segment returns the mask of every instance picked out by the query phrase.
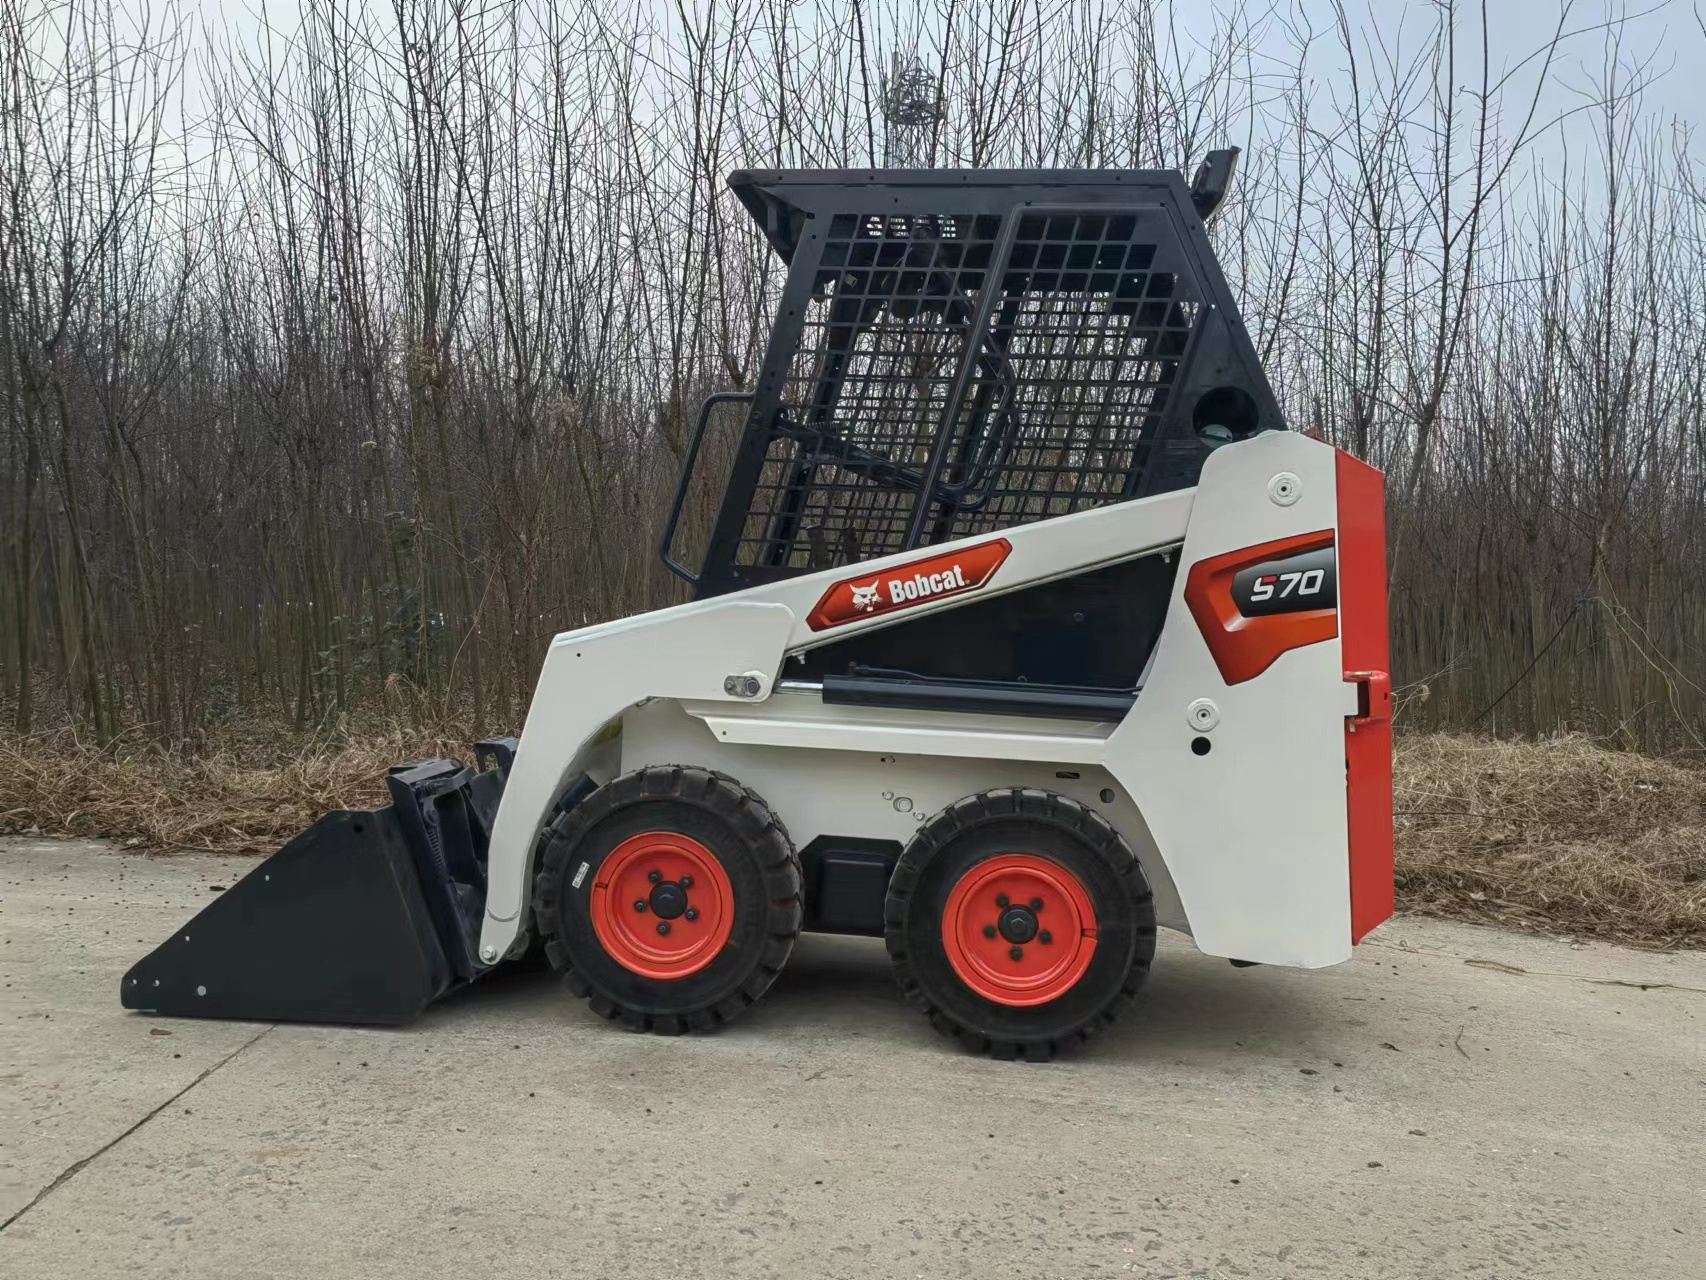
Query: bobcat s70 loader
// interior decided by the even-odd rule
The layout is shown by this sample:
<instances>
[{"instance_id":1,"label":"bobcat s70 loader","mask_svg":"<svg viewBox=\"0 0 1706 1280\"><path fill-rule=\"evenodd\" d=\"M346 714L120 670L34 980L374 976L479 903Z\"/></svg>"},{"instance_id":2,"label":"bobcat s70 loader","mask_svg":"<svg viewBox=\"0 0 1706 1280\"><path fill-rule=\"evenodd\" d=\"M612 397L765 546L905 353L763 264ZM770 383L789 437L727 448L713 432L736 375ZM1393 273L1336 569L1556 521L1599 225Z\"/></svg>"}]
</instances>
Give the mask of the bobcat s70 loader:
<instances>
[{"instance_id":1,"label":"bobcat s70 loader","mask_svg":"<svg viewBox=\"0 0 1706 1280\"><path fill-rule=\"evenodd\" d=\"M946 1034L1003 1056L1044 1057L1107 1026L1145 981L1159 925L1187 932L1203 952L1239 961L1313 968L1338 963L1393 907L1384 483L1378 470L1286 427L1204 233L1237 153L1215 152L1189 185L1173 171L742 171L729 182L789 269L762 367L750 388L711 396L693 434L661 554L694 589L692 602L555 636L520 737L478 744L475 767L434 759L393 770L387 809L330 814L254 870L122 978L122 1003L155 1014L393 1024L535 947L596 1012L638 1031L708 1030L737 1015L770 987L803 929L882 936L902 990Z\"/></svg>"}]
</instances>

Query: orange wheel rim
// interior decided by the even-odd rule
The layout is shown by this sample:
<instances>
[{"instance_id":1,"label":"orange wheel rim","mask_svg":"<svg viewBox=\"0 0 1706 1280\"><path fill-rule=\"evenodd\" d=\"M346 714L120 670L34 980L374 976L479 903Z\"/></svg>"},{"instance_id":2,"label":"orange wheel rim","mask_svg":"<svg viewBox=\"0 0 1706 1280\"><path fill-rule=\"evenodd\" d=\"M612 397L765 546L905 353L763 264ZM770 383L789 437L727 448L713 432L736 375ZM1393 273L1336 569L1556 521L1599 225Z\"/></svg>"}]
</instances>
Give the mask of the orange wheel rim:
<instances>
[{"instance_id":1,"label":"orange wheel rim","mask_svg":"<svg viewBox=\"0 0 1706 1280\"><path fill-rule=\"evenodd\" d=\"M1088 894L1076 875L1052 860L1033 854L1008 854L989 859L970 868L951 890L943 916L943 941L948 960L958 977L981 998L1009 1007L1029 1007L1047 1003L1066 993L1080 980L1092 960L1096 944L1096 916Z\"/></svg>"},{"instance_id":2,"label":"orange wheel rim","mask_svg":"<svg viewBox=\"0 0 1706 1280\"><path fill-rule=\"evenodd\" d=\"M597 873L588 904L595 933L606 954L629 971L650 979L679 980L700 971L713 962L729 941L734 921L734 888L720 861L704 844L679 833L654 831L627 838L606 857Z\"/></svg>"}]
</instances>

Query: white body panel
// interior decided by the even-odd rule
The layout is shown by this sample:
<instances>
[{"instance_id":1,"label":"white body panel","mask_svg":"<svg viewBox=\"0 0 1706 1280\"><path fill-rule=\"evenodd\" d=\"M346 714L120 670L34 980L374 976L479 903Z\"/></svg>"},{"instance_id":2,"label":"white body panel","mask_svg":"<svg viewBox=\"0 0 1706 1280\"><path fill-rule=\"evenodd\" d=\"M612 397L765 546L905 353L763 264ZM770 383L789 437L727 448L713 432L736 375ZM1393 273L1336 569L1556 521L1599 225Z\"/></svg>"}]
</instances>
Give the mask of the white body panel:
<instances>
[{"instance_id":1,"label":"white body panel","mask_svg":"<svg viewBox=\"0 0 1706 1280\"><path fill-rule=\"evenodd\" d=\"M1105 761L1131 792L1171 870L1196 944L1207 953L1274 964L1319 967L1350 958L1351 937L1344 717L1357 711L1356 686L1344 683L1338 637L1282 653L1262 676L1227 687L1200 632L1182 602L1186 574L1181 571L1148 680L1132 711L1107 742ZM1272 432L1210 457L1181 557L1185 565L1232 550L1336 525L1335 452L1298 437ZM1213 699L1221 716L1207 757L1191 754L1186 709L1199 696ZM1301 479L1301 494L1291 506L1281 507L1266 495L1269 477L1284 470Z\"/></svg>"},{"instance_id":2,"label":"white body panel","mask_svg":"<svg viewBox=\"0 0 1706 1280\"><path fill-rule=\"evenodd\" d=\"M845 567L559 635L551 645L493 829L481 954L490 961L511 950L525 921L533 853L540 830L565 786L582 771L597 781L649 763L692 763L723 769L760 793L801 847L820 834L906 841L931 814L969 793L1001 786L1047 787L1095 807L1127 838L1150 875L1160 923L1189 931L1205 951L1240 959L1304 966L1334 964L1350 954L1343 717L1355 711L1355 689L1343 683L1337 639L1285 653L1263 676L1228 688L1182 599L1188 565L1208 555L1299 532L1336 527L1333 449L1297 434L1271 433L1215 452L1197 487ZM1156 652L1135 706L1119 725L1025 717L825 705L816 694L779 689L790 653L1029 585L1183 544L1183 562ZM987 588L813 633L805 619L831 585L1000 536L1012 550ZM1205 696L1221 711L1209 756L1192 755L1186 707ZM1269 481L1282 471L1301 479L1301 493L1283 506L1269 497ZM724 692L727 676L757 675L757 699Z\"/></svg>"}]
</instances>

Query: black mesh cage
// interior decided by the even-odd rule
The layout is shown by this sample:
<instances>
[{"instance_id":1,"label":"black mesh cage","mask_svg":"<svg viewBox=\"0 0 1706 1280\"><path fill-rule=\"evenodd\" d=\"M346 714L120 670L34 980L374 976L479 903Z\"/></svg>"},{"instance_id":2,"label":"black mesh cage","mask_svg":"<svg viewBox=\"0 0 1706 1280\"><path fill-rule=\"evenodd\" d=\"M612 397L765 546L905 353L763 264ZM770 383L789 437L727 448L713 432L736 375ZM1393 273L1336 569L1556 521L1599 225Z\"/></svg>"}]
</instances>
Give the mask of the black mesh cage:
<instances>
[{"instance_id":1,"label":"black mesh cage","mask_svg":"<svg viewBox=\"0 0 1706 1280\"><path fill-rule=\"evenodd\" d=\"M780 310L698 578L700 594L710 594L1194 484L1206 453L1225 441L1283 425L1180 175L1168 172L909 171L860 173L740 173L729 181L790 267Z\"/></svg>"}]
</instances>

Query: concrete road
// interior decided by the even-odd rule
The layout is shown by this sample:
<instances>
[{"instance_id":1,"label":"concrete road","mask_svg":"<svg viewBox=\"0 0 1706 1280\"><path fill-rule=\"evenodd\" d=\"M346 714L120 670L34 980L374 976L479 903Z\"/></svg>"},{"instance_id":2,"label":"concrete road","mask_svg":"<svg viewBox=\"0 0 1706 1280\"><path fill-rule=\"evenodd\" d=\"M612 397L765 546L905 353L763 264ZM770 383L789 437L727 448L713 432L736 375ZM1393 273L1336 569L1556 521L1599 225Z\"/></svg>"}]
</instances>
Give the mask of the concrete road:
<instances>
[{"instance_id":1,"label":"concrete road","mask_svg":"<svg viewBox=\"0 0 1706 1280\"><path fill-rule=\"evenodd\" d=\"M1411 920L1387 925L1349 966L1312 974L1228 967L1169 937L1137 1017L1086 1053L1052 1066L995 1063L961 1054L898 999L879 943L809 937L774 991L741 1022L710 1038L641 1038L608 1027L537 974L466 994L402 1032L176 1021L123 1014L116 999L121 972L250 864L237 860L125 856L99 844L0 840L0 1275L8 1277L588 1277L1383 1277L1706 1277L1706 954L1653 955Z\"/></svg>"}]
</instances>

